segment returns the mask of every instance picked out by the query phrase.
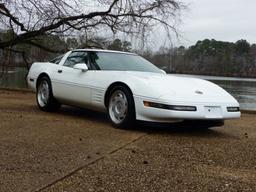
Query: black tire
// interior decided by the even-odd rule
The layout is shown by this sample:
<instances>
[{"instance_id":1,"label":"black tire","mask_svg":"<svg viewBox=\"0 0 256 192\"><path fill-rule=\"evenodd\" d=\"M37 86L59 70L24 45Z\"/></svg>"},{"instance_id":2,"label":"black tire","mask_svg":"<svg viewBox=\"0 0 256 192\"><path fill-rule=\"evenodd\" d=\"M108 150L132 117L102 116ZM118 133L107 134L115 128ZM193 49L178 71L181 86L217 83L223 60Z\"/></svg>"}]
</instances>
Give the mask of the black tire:
<instances>
[{"instance_id":1,"label":"black tire","mask_svg":"<svg viewBox=\"0 0 256 192\"><path fill-rule=\"evenodd\" d=\"M135 115L135 108L133 96L130 90L124 86L117 85L119 86L115 86L110 92L107 99L107 108L108 116L113 126L117 128L130 128L134 125L136 120ZM113 118L113 112L112 112L111 112L113 105L111 107L111 99L114 94L116 94L117 93L122 93L125 95L127 102L127 107L126 114L122 121L118 122L114 121ZM112 115L110 114L112 113Z\"/></svg>"},{"instance_id":2,"label":"black tire","mask_svg":"<svg viewBox=\"0 0 256 192\"><path fill-rule=\"evenodd\" d=\"M52 87L50 79L46 76L44 76L38 80L37 86L36 97L37 104L40 110L49 112L58 111L61 106L61 105L54 97L52 91ZM48 87L48 94L49 94L47 98L43 100L45 101L43 102L42 100L42 96L39 95L43 93L40 92L40 86L44 86L42 85L47 85Z\"/></svg>"}]
</instances>

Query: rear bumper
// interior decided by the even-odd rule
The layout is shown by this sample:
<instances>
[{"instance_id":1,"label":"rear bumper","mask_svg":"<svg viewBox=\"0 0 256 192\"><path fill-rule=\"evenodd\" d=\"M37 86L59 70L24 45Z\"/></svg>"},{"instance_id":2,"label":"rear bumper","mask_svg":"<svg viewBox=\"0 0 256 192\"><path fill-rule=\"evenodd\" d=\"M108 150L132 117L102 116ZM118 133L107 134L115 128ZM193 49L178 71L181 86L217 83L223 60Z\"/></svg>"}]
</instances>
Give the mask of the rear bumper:
<instances>
[{"instance_id":1,"label":"rear bumper","mask_svg":"<svg viewBox=\"0 0 256 192\"><path fill-rule=\"evenodd\" d=\"M136 111L136 119L138 120L156 122L171 122L174 120L218 120L233 119L240 118L241 112L228 112L226 107L239 107L239 104L234 102L226 103L219 103L209 102L201 103L185 102L187 103L181 102L177 102L162 100L156 100L148 98L138 96L134 96L134 99ZM160 103L168 105L177 105L194 106L198 109L195 111L179 111L149 107L144 106L143 101L148 101Z\"/></svg>"}]
</instances>

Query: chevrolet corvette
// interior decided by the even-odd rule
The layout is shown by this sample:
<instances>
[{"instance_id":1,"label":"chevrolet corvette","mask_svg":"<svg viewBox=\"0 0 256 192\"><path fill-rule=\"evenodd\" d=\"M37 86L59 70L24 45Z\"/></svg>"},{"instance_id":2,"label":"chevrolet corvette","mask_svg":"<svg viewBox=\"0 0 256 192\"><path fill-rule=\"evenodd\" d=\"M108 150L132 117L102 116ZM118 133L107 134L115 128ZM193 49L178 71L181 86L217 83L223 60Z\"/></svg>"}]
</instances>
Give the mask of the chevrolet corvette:
<instances>
[{"instance_id":1,"label":"chevrolet corvette","mask_svg":"<svg viewBox=\"0 0 256 192\"><path fill-rule=\"evenodd\" d=\"M191 120L212 122L223 121L226 119L232 119L240 117L239 103L227 92L217 85L208 81L200 79L188 77L182 77L172 74L167 74L156 66L137 54L124 52L104 50L88 49L77 49L60 56L48 62L37 62L32 64L27 77L28 84L36 93L36 99L39 109L45 111L55 111L59 109L61 104L75 106L100 111L106 112L110 120L115 127L127 127L137 120L153 122L171 122L174 120Z\"/></svg>"}]
</instances>

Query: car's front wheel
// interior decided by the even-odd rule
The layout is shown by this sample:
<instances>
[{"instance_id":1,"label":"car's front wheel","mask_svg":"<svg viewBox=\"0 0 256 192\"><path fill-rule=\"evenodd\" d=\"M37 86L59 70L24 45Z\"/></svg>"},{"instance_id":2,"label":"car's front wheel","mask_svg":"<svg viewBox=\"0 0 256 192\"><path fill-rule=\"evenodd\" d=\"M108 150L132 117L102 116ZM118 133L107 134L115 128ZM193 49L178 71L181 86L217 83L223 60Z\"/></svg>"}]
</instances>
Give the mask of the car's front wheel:
<instances>
[{"instance_id":1,"label":"car's front wheel","mask_svg":"<svg viewBox=\"0 0 256 192\"><path fill-rule=\"evenodd\" d=\"M59 109L61 105L53 96L51 83L49 78L48 77L44 77L40 79L38 81L37 91L36 94L37 104L39 108L40 109L44 111L55 111Z\"/></svg>"},{"instance_id":2,"label":"car's front wheel","mask_svg":"<svg viewBox=\"0 0 256 192\"><path fill-rule=\"evenodd\" d=\"M110 95L108 101L108 114L109 118L114 126L118 128L128 128L128 127L133 125L135 121L135 113L133 96L129 89L123 86L117 86L111 90Z\"/></svg>"}]
</instances>

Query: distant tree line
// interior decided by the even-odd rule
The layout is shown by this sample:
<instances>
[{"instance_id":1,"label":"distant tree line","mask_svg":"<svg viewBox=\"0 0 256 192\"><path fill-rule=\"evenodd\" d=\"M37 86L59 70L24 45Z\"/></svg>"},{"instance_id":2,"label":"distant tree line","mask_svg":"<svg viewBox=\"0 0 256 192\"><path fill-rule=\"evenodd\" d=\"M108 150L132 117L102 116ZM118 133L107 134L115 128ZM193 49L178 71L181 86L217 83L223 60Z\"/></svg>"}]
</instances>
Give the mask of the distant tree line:
<instances>
[{"instance_id":1,"label":"distant tree line","mask_svg":"<svg viewBox=\"0 0 256 192\"><path fill-rule=\"evenodd\" d=\"M146 58L150 60L161 68L165 70L170 73L180 73L189 74L210 75L225 76L248 77L256 77L256 44L251 44L245 40L240 40L234 43L230 42L226 42L206 39L207 40L199 41L194 45L187 48L183 46L172 48L161 47L157 52L155 52L148 50L142 53Z\"/></svg>"},{"instance_id":2,"label":"distant tree line","mask_svg":"<svg viewBox=\"0 0 256 192\"><path fill-rule=\"evenodd\" d=\"M244 77L256 77L256 44L251 44L245 40L240 40L234 43L213 40L207 40L199 41L194 45L187 48L183 46L177 47L160 47L158 51L153 51L152 49L136 50L132 49L132 44L128 41L124 41L117 38L112 40L101 37L97 37L82 35L75 38L71 37L66 38L58 35L50 35L46 36L40 36L36 42L37 46L22 44L13 46L11 51L8 51L8 49L0 50L0 66L25 66L29 67L33 61L47 61L69 50L77 48L95 48L136 52L149 60L164 70L169 73L197 74L204 75L231 76ZM6 39L13 32L9 31L2 31L0 34L0 39ZM43 48L37 47L42 44Z\"/></svg>"}]
</instances>

